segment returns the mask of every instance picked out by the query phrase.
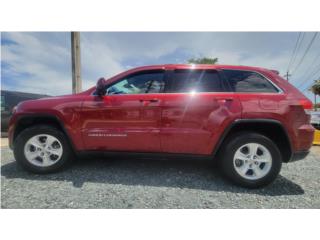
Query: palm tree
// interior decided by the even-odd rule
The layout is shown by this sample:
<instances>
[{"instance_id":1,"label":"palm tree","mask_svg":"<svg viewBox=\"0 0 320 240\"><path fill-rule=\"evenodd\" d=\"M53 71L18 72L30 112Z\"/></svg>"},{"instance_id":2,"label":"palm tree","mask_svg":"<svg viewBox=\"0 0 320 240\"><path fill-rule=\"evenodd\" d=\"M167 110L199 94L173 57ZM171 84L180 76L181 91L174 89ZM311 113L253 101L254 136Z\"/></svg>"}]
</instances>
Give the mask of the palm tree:
<instances>
[{"instance_id":1,"label":"palm tree","mask_svg":"<svg viewBox=\"0 0 320 240\"><path fill-rule=\"evenodd\" d=\"M314 84L312 86L310 90L313 92L314 96L314 110L316 111L317 108L316 107L317 103L316 105L316 96L319 95L320 95L320 79L318 80L316 80Z\"/></svg>"}]
</instances>

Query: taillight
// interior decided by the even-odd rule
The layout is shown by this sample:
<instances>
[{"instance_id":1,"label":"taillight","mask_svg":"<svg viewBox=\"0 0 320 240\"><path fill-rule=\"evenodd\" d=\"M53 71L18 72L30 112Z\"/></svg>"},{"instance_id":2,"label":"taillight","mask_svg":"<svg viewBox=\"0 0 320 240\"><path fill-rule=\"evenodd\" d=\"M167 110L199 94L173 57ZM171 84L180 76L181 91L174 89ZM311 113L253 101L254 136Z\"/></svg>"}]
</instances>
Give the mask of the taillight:
<instances>
[{"instance_id":1,"label":"taillight","mask_svg":"<svg viewBox=\"0 0 320 240\"><path fill-rule=\"evenodd\" d=\"M310 113L312 110L313 106L312 102L308 99L300 99L299 102L300 104L303 108L307 114L311 114Z\"/></svg>"}]
</instances>

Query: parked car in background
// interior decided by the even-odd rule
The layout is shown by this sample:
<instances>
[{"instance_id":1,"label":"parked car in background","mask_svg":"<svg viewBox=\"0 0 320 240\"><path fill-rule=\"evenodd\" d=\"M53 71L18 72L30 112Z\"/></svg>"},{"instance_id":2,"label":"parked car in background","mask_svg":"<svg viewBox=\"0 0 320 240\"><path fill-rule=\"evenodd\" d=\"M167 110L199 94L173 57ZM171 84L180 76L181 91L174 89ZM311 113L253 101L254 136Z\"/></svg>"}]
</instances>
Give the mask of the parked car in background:
<instances>
[{"instance_id":1,"label":"parked car in background","mask_svg":"<svg viewBox=\"0 0 320 240\"><path fill-rule=\"evenodd\" d=\"M252 188L266 185L272 182L279 174L282 164L302 159L307 155L312 144L314 129L310 123L310 116L307 112L313 107L311 101L274 71L256 67L217 65L175 65L170 64L141 67L126 71L107 80L99 79L97 86L78 94L27 101L18 104L10 121L9 134L9 144L18 163L27 170L38 173L46 173L59 170L72 161L72 156L90 152L144 155L152 156L212 159L219 162L222 171L230 180L239 185Z\"/></svg>"},{"instance_id":2,"label":"parked car in background","mask_svg":"<svg viewBox=\"0 0 320 240\"><path fill-rule=\"evenodd\" d=\"M21 92L13 91L1 90L1 133L6 132L8 129L9 120L12 114L12 111L14 107L15 106L20 102L27 100L37 99L45 97L50 97L47 95L37 94Z\"/></svg>"},{"instance_id":3,"label":"parked car in background","mask_svg":"<svg viewBox=\"0 0 320 240\"><path fill-rule=\"evenodd\" d=\"M311 113L310 111L311 119L311 123L315 129L314 139L313 144L318 145L320 145L320 111L312 111Z\"/></svg>"},{"instance_id":4,"label":"parked car in background","mask_svg":"<svg viewBox=\"0 0 320 240\"><path fill-rule=\"evenodd\" d=\"M319 130L320 126L320 111L310 111L311 119L311 124L312 124L318 128Z\"/></svg>"}]
</instances>

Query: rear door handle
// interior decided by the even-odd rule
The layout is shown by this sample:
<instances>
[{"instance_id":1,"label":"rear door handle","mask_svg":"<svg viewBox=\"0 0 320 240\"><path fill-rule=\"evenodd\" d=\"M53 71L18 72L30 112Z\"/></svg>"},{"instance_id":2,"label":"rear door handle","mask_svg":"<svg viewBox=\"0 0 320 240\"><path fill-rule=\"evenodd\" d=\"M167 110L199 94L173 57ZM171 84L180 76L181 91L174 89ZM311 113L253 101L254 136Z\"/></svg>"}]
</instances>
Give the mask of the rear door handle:
<instances>
[{"instance_id":1,"label":"rear door handle","mask_svg":"<svg viewBox=\"0 0 320 240\"><path fill-rule=\"evenodd\" d=\"M141 99L138 101L143 102L159 102L159 99Z\"/></svg>"}]
</instances>

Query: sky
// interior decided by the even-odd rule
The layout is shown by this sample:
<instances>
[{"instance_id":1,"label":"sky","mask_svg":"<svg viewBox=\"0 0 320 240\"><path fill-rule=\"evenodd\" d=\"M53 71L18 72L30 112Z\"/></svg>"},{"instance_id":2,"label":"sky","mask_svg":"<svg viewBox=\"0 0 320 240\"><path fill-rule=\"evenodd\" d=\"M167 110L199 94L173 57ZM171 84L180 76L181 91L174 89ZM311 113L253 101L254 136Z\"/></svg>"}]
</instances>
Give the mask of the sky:
<instances>
[{"instance_id":1,"label":"sky","mask_svg":"<svg viewBox=\"0 0 320 240\"><path fill-rule=\"evenodd\" d=\"M81 32L81 58L83 90L94 86L98 78L103 77L107 78L128 69L139 66L146 65L172 63L186 63L188 59L198 57L217 57L220 64L257 66L277 70L284 76L288 68L299 34L298 32ZM1 89L8 90L55 95L68 94L72 92L71 53L70 32L1 32ZM300 45L297 49L296 56L289 69L292 74L290 82L304 92L309 98L313 99L312 94L307 89L315 79L320 78L320 35L313 32L300 33ZM313 44L308 47L314 37Z\"/></svg>"}]
</instances>

